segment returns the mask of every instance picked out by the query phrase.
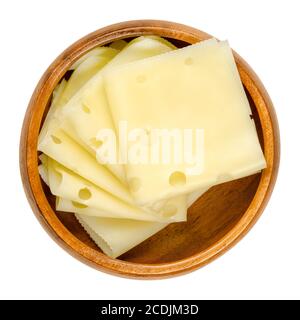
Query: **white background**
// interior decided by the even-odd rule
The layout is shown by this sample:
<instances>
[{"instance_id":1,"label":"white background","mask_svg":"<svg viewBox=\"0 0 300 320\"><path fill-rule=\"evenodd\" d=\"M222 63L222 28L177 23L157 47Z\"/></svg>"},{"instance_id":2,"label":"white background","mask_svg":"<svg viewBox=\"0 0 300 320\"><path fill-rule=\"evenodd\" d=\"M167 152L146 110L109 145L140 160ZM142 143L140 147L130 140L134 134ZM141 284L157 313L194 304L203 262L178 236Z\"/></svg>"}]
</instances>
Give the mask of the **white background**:
<instances>
[{"instance_id":1,"label":"white background","mask_svg":"<svg viewBox=\"0 0 300 320\"><path fill-rule=\"evenodd\" d=\"M299 37L300 25L298 1L192 1L188 0L156 1L91 1L87 0L75 1L21 1L9 0L0 3L1 65L0 69L1 115L0 119L1 145L1 171L0 272L0 298L30 298L135 299L239 299L300 298L300 239L299 138L300 116L299 91L300 52ZM57 55L74 41L88 33L106 25L126 20L143 18L162 19L183 23L205 31L221 39L229 39L231 46L246 59L262 79L275 105L280 125L282 149L280 172L273 195L262 217L249 234L229 252L208 266L185 276L159 281L137 281L110 276L90 268L71 257L50 239L34 217L25 197L19 176L18 153L19 137L24 114L31 94L42 73Z\"/></svg>"}]
</instances>

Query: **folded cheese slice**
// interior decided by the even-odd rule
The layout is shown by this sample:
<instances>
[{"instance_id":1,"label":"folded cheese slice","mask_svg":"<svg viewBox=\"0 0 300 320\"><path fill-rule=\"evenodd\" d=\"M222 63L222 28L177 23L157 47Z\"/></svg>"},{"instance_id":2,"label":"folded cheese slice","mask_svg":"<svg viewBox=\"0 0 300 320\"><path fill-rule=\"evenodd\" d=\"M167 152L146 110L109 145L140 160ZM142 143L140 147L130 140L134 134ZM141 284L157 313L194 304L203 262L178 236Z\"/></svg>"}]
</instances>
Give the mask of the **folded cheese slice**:
<instances>
[{"instance_id":1,"label":"folded cheese slice","mask_svg":"<svg viewBox=\"0 0 300 320\"><path fill-rule=\"evenodd\" d=\"M142 220L151 221L163 221L174 222L185 221L187 218L187 197L184 195L166 200L163 206L159 208L145 210L131 206L110 195L93 185L57 163L43 154L39 157L42 163L38 167L41 178L50 188L52 193L57 196L65 198L57 198L56 205L56 209L60 211L72 212L76 209L78 213L93 216L107 217ZM79 198L80 190L87 190L93 194L96 204L89 202L87 205L86 199ZM191 198L193 202L207 190L202 190L194 193L196 195L189 195L189 199L188 203L191 204ZM112 210L107 210L108 206ZM50 171L48 169L50 162ZM65 178L62 183L63 176ZM49 174L52 178L49 179ZM51 187L50 182L51 179Z\"/></svg>"},{"instance_id":2,"label":"folded cheese slice","mask_svg":"<svg viewBox=\"0 0 300 320\"><path fill-rule=\"evenodd\" d=\"M48 171L48 156L42 153L38 157L40 161L40 163L38 167L40 175L43 181L49 186Z\"/></svg>"},{"instance_id":3,"label":"folded cheese slice","mask_svg":"<svg viewBox=\"0 0 300 320\"><path fill-rule=\"evenodd\" d=\"M208 40L184 48L108 70L105 74L105 85L111 111L117 129L119 121L127 121L128 131L138 128L146 130L153 129L182 130L187 129L200 130L203 134L202 162L194 166L184 162L178 163L174 161L167 164L137 164L129 161L125 166L128 180L138 181L138 186L132 193L137 203L141 205L145 205L159 199L169 198L184 193L188 193L199 188L247 176L265 168L266 164L258 139L254 122L251 117L251 110L230 48L227 42L218 43L214 40ZM150 155L155 145L150 143L148 151ZM202 170L195 170L198 166Z\"/></svg>"},{"instance_id":4,"label":"folded cheese slice","mask_svg":"<svg viewBox=\"0 0 300 320\"><path fill-rule=\"evenodd\" d=\"M46 117L44 121L43 125L39 134L39 137L38 146L40 143L51 129L53 126L53 122L54 114L61 104L62 103L60 103L63 92L66 86L67 82L64 78L56 87L53 92L52 96L52 100ZM39 146L38 149L39 151Z\"/></svg>"},{"instance_id":5,"label":"folded cheese slice","mask_svg":"<svg viewBox=\"0 0 300 320\"><path fill-rule=\"evenodd\" d=\"M122 217L117 213L108 212L103 209L99 210L99 206L96 207L84 205L80 199L81 202L75 201L71 201L67 199L63 198L57 198L56 205L56 209L60 211L69 212L76 212L84 215L100 217L108 217L115 218L132 219L146 221L152 221L169 222L167 223L176 222L181 222L187 220L187 209L186 202L180 201L175 212L174 207L178 203L174 202L168 203L158 212L153 211L145 211L140 208L134 209L134 211L143 212L142 218L139 217L142 215L135 215L129 214L127 218L125 213ZM45 171L42 165L40 169L41 176L44 181ZM76 194L71 196L69 195L68 197L73 199L77 198ZM150 214L148 217L147 213L149 212Z\"/></svg>"},{"instance_id":6,"label":"folded cheese slice","mask_svg":"<svg viewBox=\"0 0 300 320\"><path fill-rule=\"evenodd\" d=\"M66 167L105 190L113 194L123 200L128 202L132 202L132 198L125 184L124 184L118 179L106 168L97 162L95 158L77 143L68 136L64 131L60 129L60 121L54 114L59 113L62 106L63 95L68 83L64 79L54 91L52 102L48 113L40 133L38 141L38 150L43 152ZM102 53L111 58L112 53L108 55L106 50L104 51L96 47L98 54ZM85 71L81 69L82 73L77 73L74 86L76 86L77 81ZM83 60L79 67L84 64L86 60ZM93 66L99 69L101 65ZM113 53L117 50L111 49Z\"/></svg>"},{"instance_id":7,"label":"folded cheese slice","mask_svg":"<svg viewBox=\"0 0 300 320\"><path fill-rule=\"evenodd\" d=\"M74 206L71 201L64 199L58 199L57 204L57 210L69 212L74 212L74 207L76 208L78 213L90 215L93 216L98 214L94 214L94 208L86 207L79 204L80 205ZM48 171L48 159L47 155L41 154L39 157L42 163L38 167L40 175L43 181L49 186ZM188 208L194 204L200 196L202 196L209 188L210 187L206 187L195 191L187 195L185 201L183 201L178 205L182 207L182 203L186 203ZM170 204L170 202L166 201L166 205ZM186 219L183 219L179 221L182 221ZM174 199L181 198L179 197L178 197ZM186 208L182 209L184 211L185 209Z\"/></svg>"},{"instance_id":8,"label":"folded cheese slice","mask_svg":"<svg viewBox=\"0 0 300 320\"><path fill-rule=\"evenodd\" d=\"M174 50L178 48L170 42L164 38L158 36L152 35L146 37L149 38L150 38L158 41L166 45L172 50ZM138 41L139 38L137 38L132 41Z\"/></svg>"},{"instance_id":9,"label":"folded cheese slice","mask_svg":"<svg viewBox=\"0 0 300 320\"><path fill-rule=\"evenodd\" d=\"M115 258L126 252L161 230L170 223L143 221L127 219L111 218L101 218L102 212L96 209L88 207L77 202L57 197L56 206L56 210L75 213L75 216L89 235L102 250L106 254L111 257ZM48 169L48 159L45 155L41 155L40 159L42 163L39 167L40 174L45 183L49 186ZM201 195L203 191L197 191L189 199L191 201Z\"/></svg>"},{"instance_id":10,"label":"folded cheese slice","mask_svg":"<svg viewBox=\"0 0 300 320\"><path fill-rule=\"evenodd\" d=\"M97 209L92 207L86 206L78 202L76 202L66 199L57 197L56 205L56 209L60 211L68 212L73 213L76 211L77 213L90 216L101 217L111 217L111 213L105 213L103 210L100 214L99 209ZM196 200L202 196L208 189L206 188L204 189L198 190L188 195L188 207L192 206ZM43 180L48 186L49 184L48 173L46 168L42 165L40 165L39 168L40 173ZM171 219L170 222L179 222L181 221L176 221L173 219Z\"/></svg>"},{"instance_id":11,"label":"folded cheese slice","mask_svg":"<svg viewBox=\"0 0 300 320\"><path fill-rule=\"evenodd\" d=\"M75 174L52 159L48 158L48 174L49 186L52 194L65 199L73 201L74 208L83 208L81 209L92 208L97 209L97 211L88 209L82 212L93 215L98 215L105 217L132 219L148 221L152 221L169 222L178 220L177 213L180 217L184 216L180 220L185 220L187 207L186 205L181 208L184 212L171 212L171 214L163 214L147 212L136 206L127 203L102 190L95 185Z\"/></svg>"},{"instance_id":12,"label":"folded cheese slice","mask_svg":"<svg viewBox=\"0 0 300 320\"><path fill-rule=\"evenodd\" d=\"M81 210L77 208L73 208L73 212L75 212L75 216L86 231L94 241L102 250L105 254L112 258L115 258L130 250L161 230L166 227L169 223L152 222L144 221L139 221L127 219L117 219L103 218L81 214ZM204 190L199 190L193 193L190 198L190 205L202 194L204 193ZM65 208L68 206L68 201L59 199L59 200Z\"/></svg>"},{"instance_id":13,"label":"folded cheese slice","mask_svg":"<svg viewBox=\"0 0 300 320\"><path fill-rule=\"evenodd\" d=\"M111 68L134 61L139 60L170 51L176 48L166 40L156 36L149 36L147 37L139 37L133 40L113 59L73 97L67 105L65 105L57 115L61 123L60 126L69 136L95 155L98 147L101 143L97 138L97 133L103 128L115 131L113 125L109 108L107 104L106 95L103 84L102 72ZM186 212L186 196L182 195L177 198L166 201L158 208L156 204L143 208L146 210L159 210L165 216L173 216L176 220L181 221L185 220L184 212ZM121 181L125 183L125 176L124 169L122 164L112 164L107 166ZM91 181L90 177L84 176L81 171L81 175ZM70 166L63 162L69 169ZM102 186L97 183L98 186Z\"/></svg>"},{"instance_id":14,"label":"folded cheese slice","mask_svg":"<svg viewBox=\"0 0 300 320\"><path fill-rule=\"evenodd\" d=\"M98 134L101 129L106 129L115 130L107 101L103 83L102 72L117 66L170 51L171 47L166 40L157 40L157 38L147 37L140 37L135 39L130 43L117 55L80 90L77 93L61 110L57 115L61 122L61 128L71 137L83 146L87 148L94 156L101 145L102 141L98 139ZM116 163L108 163L107 166L121 181L125 182L125 175L123 165ZM100 163L103 159L100 156Z\"/></svg>"},{"instance_id":15,"label":"folded cheese slice","mask_svg":"<svg viewBox=\"0 0 300 320\"><path fill-rule=\"evenodd\" d=\"M87 57L79 64L77 68L75 68L72 74L67 83L61 98L61 102L64 106L80 89L83 85L87 82L115 56L119 52L118 50L106 47L103 47L97 55L91 55Z\"/></svg>"},{"instance_id":16,"label":"folded cheese slice","mask_svg":"<svg viewBox=\"0 0 300 320\"><path fill-rule=\"evenodd\" d=\"M112 258L116 258L139 244L164 228L169 224L163 223L151 222L131 220L103 218L93 217L75 213L75 215L79 222L94 241L102 250L105 254Z\"/></svg>"},{"instance_id":17,"label":"folded cheese slice","mask_svg":"<svg viewBox=\"0 0 300 320\"><path fill-rule=\"evenodd\" d=\"M73 201L57 197L56 206L56 210L75 213L75 216L86 231L102 251L110 257L115 258L128 251L156 233L169 224L167 223L146 221L114 218L103 218L102 215L107 217L111 214L105 214L97 209L89 207ZM47 185L49 185L47 163L47 159L42 158L42 164L39 165L39 171L42 178Z\"/></svg>"},{"instance_id":18,"label":"folded cheese slice","mask_svg":"<svg viewBox=\"0 0 300 320\"><path fill-rule=\"evenodd\" d=\"M68 198L72 199L76 199L76 201L71 201L64 198L57 198L56 207L57 210L68 212L72 212L76 209L78 213L92 216L111 217L119 217L118 213L107 212L104 210L99 210L100 205L97 207L88 206L81 201L82 199L78 200L78 190L84 189L86 185L91 185L88 183L82 184L82 178L79 185L78 179L73 178L77 187L69 187L66 181L59 187L62 189L67 187L67 191L59 191L56 186L52 185L52 189L54 188L56 193L60 192L61 193L68 194ZM183 195L184 199L177 197L173 199L168 199L159 211L157 207L155 211L150 211L151 215L159 214L159 218L155 217L156 220L160 220L172 222L182 221L186 220L187 203L190 207L202 194L206 192L207 188L198 190L193 193L188 195L187 197ZM50 173L52 176L52 182L57 184L57 180L61 180L61 172L68 177L67 180L71 181L70 175L75 175L58 164L54 160L50 159L42 153L39 157L41 163L39 166L39 172L43 181L49 186L49 172L48 168L49 166L48 162L50 162ZM51 169L51 161L56 169L60 170L58 174ZM117 204L121 201L117 198ZM173 211L175 207L177 210ZM134 217L136 219L140 216ZM109 201L112 199L110 196Z\"/></svg>"},{"instance_id":19,"label":"folded cheese slice","mask_svg":"<svg viewBox=\"0 0 300 320\"><path fill-rule=\"evenodd\" d=\"M119 51L122 50L116 47L111 47L99 46L90 50L74 62L72 66L71 66L69 70L74 70L78 68L84 61L91 57L97 56L101 56L105 57L107 56L109 57L115 53L115 50Z\"/></svg>"},{"instance_id":20,"label":"folded cheese slice","mask_svg":"<svg viewBox=\"0 0 300 320\"><path fill-rule=\"evenodd\" d=\"M123 200L127 202L132 202L131 196L126 188L113 178L105 168L96 162L94 158L85 151L61 129L57 117L52 117L52 130L47 129L46 136L41 135L38 148L54 159L55 159L69 169ZM132 41L132 43L127 45L127 49L116 57L119 59L113 59L111 65L116 65L128 62L134 59L143 58L163 51L167 51L176 48L167 41L158 37L140 37ZM158 204L156 203L144 208L147 212L156 213L172 221L182 221L186 220L187 203L186 202L186 195L180 195L180 196L162 201ZM68 95L64 94L68 88L76 87L77 81L86 77L85 72L85 66L87 61L100 56L104 54L100 48L96 48L93 54L89 56L79 64L70 79L72 86L68 86L69 83L63 87L64 91L60 90L62 93L62 97L58 95L60 107L63 103L61 101ZM94 113L94 118L103 119L107 113L96 116ZM52 110L58 110L55 102L49 111L53 114ZM112 56L113 52L106 54L105 58ZM79 120L77 129L82 125ZM97 64L93 68L100 68ZM87 73L91 72L88 68ZM97 87L95 90L97 96ZM75 79L73 75L76 75Z\"/></svg>"},{"instance_id":21,"label":"folded cheese slice","mask_svg":"<svg viewBox=\"0 0 300 320\"><path fill-rule=\"evenodd\" d=\"M76 62L72 67L73 72L69 80L67 81L64 79L60 82L54 90L51 104L42 128L40 135L40 140L44 137L47 131L49 131L49 123L53 121L54 114L59 110L61 106L67 103L73 95L101 69L116 55L119 51L115 49L106 47L97 47L90 51L79 59Z\"/></svg>"},{"instance_id":22,"label":"folded cheese slice","mask_svg":"<svg viewBox=\"0 0 300 320\"><path fill-rule=\"evenodd\" d=\"M42 164L38 166L38 170L41 178L46 184L47 185L49 186L48 171L44 165Z\"/></svg>"},{"instance_id":23,"label":"folded cheese slice","mask_svg":"<svg viewBox=\"0 0 300 320\"><path fill-rule=\"evenodd\" d=\"M121 183L109 170L97 162L95 158L67 135L60 129L55 131L55 134L51 134L51 130L39 145L39 150L43 151L45 154L54 159L67 168L77 174L98 186L99 187L126 202L132 203L132 198L126 186Z\"/></svg>"},{"instance_id":24,"label":"folded cheese slice","mask_svg":"<svg viewBox=\"0 0 300 320\"><path fill-rule=\"evenodd\" d=\"M108 46L111 48L116 49L120 51L124 49L124 47L128 44L125 40L121 39L119 40L114 41Z\"/></svg>"}]
</instances>

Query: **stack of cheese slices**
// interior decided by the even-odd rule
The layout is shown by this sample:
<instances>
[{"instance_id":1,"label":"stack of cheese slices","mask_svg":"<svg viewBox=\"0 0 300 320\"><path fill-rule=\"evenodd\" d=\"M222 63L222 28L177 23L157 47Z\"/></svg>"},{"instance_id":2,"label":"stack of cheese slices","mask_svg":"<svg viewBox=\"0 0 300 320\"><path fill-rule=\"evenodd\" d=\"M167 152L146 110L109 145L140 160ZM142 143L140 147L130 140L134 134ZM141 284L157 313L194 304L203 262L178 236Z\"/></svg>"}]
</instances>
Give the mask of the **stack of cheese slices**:
<instances>
[{"instance_id":1,"label":"stack of cheese slices","mask_svg":"<svg viewBox=\"0 0 300 320\"><path fill-rule=\"evenodd\" d=\"M164 39L155 36L137 37L128 43L121 39L108 46L95 48L82 57L71 67L72 73L68 80L63 79L54 90L50 108L39 135L38 148L41 152L39 170L41 177L56 197L56 210L73 213L90 236L106 255L115 258L129 250L171 223L187 220L187 208L207 190L214 185L253 174L265 168L266 164L258 139L254 122L250 116L251 110L239 76L231 50L227 42L221 42L211 39L179 49ZM141 128L147 132L151 129L201 129L203 133L203 150L201 170L195 173L187 163L172 161L168 163L104 161L103 153L103 137L98 135L104 129L116 133L117 150L123 137L119 127L121 122L126 123L128 131ZM152 149L151 144L145 144L145 149ZM135 147L129 142L127 148Z\"/></svg>"}]
</instances>

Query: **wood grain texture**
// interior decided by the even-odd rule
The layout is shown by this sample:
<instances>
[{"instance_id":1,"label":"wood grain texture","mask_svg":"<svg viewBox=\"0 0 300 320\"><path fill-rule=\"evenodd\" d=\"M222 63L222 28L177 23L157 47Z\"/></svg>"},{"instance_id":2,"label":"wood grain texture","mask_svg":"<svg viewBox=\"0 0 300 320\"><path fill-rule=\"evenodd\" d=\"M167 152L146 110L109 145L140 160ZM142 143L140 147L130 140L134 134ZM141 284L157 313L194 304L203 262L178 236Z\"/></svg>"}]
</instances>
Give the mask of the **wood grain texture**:
<instances>
[{"instance_id":1,"label":"wood grain texture","mask_svg":"<svg viewBox=\"0 0 300 320\"><path fill-rule=\"evenodd\" d=\"M260 80L249 66L238 54L234 53L239 72L251 106L253 115L268 166L262 173L213 187L190 208L187 223L172 224L152 237L123 255L118 259L111 259L103 254L78 223L73 214L56 212L54 206L54 199L49 190L39 178L38 167L37 139L42 122L47 112L53 90L70 66L81 56L95 46L107 44L114 40L134 37L149 34L166 37L179 47L212 37L203 32L187 26L171 22L151 20L139 20L120 23L100 29L79 40L64 51L48 68L37 85L28 106L23 125L20 144L20 167L23 184L29 202L38 220L54 240L73 256L95 268L108 273L127 277L149 279L160 278L182 274L193 270L205 265L225 252L244 236L258 219L266 205L274 187L279 164L279 131L275 112L270 99Z\"/></svg>"}]
</instances>

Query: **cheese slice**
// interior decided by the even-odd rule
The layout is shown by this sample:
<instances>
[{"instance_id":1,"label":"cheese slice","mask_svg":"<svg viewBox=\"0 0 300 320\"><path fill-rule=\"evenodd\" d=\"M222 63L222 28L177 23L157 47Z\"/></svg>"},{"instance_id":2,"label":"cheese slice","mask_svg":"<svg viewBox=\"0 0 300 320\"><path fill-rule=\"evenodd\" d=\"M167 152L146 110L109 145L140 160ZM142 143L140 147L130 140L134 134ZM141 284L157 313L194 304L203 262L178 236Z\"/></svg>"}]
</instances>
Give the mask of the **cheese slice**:
<instances>
[{"instance_id":1,"label":"cheese slice","mask_svg":"<svg viewBox=\"0 0 300 320\"><path fill-rule=\"evenodd\" d=\"M48 158L45 154L41 154L40 156L39 154L39 158L41 162L41 163L38 167L38 169L41 179L45 182L47 186L49 186L48 171Z\"/></svg>"},{"instance_id":2,"label":"cheese slice","mask_svg":"<svg viewBox=\"0 0 300 320\"><path fill-rule=\"evenodd\" d=\"M155 36L141 36L134 39L113 59L108 63L102 71L102 73L114 67L123 65L131 62L140 60L144 59L165 53L177 48L165 39Z\"/></svg>"},{"instance_id":3,"label":"cheese slice","mask_svg":"<svg viewBox=\"0 0 300 320\"><path fill-rule=\"evenodd\" d=\"M76 208L78 213L90 215L93 216L98 214L94 214L94 210L98 210L93 208L83 206L79 204L79 206L74 205L71 201L62 198L57 200L57 210L69 212L74 212L74 207ZM198 198L204 194L209 188L208 186L207 188L203 188L195 191L187 195L184 201L179 197L175 198L179 202L179 206L182 206L182 203L187 203L188 208L196 202ZM48 158L44 153L39 156L41 163L38 168L41 177L44 182L49 186L48 171ZM169 207L168 205L172 204L172 202L165 201L166 206L165 209ZM181 209L184 211L186 208ZM159 208L153 208L157 210ZM180 221L185 220L184 218ZM171 200L173 199L169 199L169 201Z\"/></svg>"},{"instance_id":4,"label":"cheese slice","mask_svg":"<svg viewBox=\"0 0 300 320\"><path fill-rule=\"evenodd\" d=\"M168 220L169 222L184 221L186 220L186 214L187 208L186 204L188 200L188 207L207 190L206 189L202 189L196 191L188 196L183 198L179 197L167 200L161 208L153 208L157 211L150 211L150 214L159 214L158 220ZM58 192L68 194L68 198L75 199L77 201L71 201L64 198L58 198L56 205L57 210L68 212L72 212L76 209L78 213L93 216L114 217L118 215L103 211L99 212L99 205L97 209L82 203L78 198L78 190L86 188L82 184L82 179L80 185L74 189L75 188L70 188L66 182L61 188L67 187L67 191L55 191L57 194ZM71 180L69 176L74 174L59 165L54 160L48 159L46 155L43 154L39 157L42 163L39 167L39 172L44 182L50 187L49 180L48 161L51 168L51 160L54 166L51 173L53 182L56 183L62 171L64 175L68 176L68 180ZM58 176L54 171L56 167L60 172ZM53 189L58 190L55 185L51 185ZM78 185L78 179L76 179L76 185ZM85 183L85 185L90 185L89 183ZM119 199L116 200L119 204Z\"/></svg>"},{"instance_id":5,"label":"cheese slice","mask_svg":"<svg viewBox=\"0 0 300 320\"><path fill-rule=\"evenodd\" d=\"M42 179L46 184L47 185L49 185L48 172L45 167L45 166L41 164L41 165L38 166L38 170L40 175Z\"/></svg>"},{"instance_id":6,"label":"cheese slice","mask_svg":"<svg viewBox=\"0 0 300 320\"><path fill-rule=\"evenodd\" d=\"M77 202L72 201L57 197L56 209L60 211L71 212L75 212L75 216L89 235L102 250L106 254L111 257L115 258L126 252L161 230L170 223L142 221L126 219L110 218L101 218L102 212L96 209L88 207ZM38 167L42 178L48 186L49 184L47 162L47 158L43 154L40 158L43 163ZM90 210L88 214L85 210Z\"/></svg>"},{"instance_id":7,"label":"cheese slice","mask_svg":"<svg viewBox=\"0 0 300 320\"><path fill-rule=\"evenodd\" d=\"M65 199L73 201L74 207L90 207L98 210L97 214L101 216L108 217L131 219L150 221L159 221L163 222L168 221L172 221L169 216L165 217L161 215L148 213L137 207L129 204L104 191L88 181L75 174L52 159L48 158L48 172L49 186L52 194ZM93 211L92 215L95 215L96 211ZM89 210L85 212L89 215Z\"/></svg>"},{"instance_id":8,"label":"cheese slice","mask_svg":"<svg viewBox=\"0 0 300 320\"><path fill-rule=\"evenodd\" d=\"M114 55L115 51L115 50L119 51L119 49L111 47L106 47L102 46L100 47L96 47L89 51L74 62L74 63L70 68L69 70L74 70L78 68L84 61L91 57L98 56L102 56L104 57Z\"/></svg>"},{"instance_id":9,"label":"cheese slice","mask_svg":"<svg viewBox=\"0 0 300 320\"><path fill-rule=\"evenodd\" d=\"M94 157L69 137L61 130L56 130L55 134L51 134L51 132L47 135L39 145L39 149L52 158L70 170L98 186L99 187L124 201L131 203L132 202L132 198L126 186L121 183L110 171L96 161Z\"/></svg>"},{"instance_id":10,"label":"cheese slice","mask_svg":"<svg viewBox=\"0 0 300 320\"><path fill-rule=\"evenodd\" d=\"M127 202L133 202L129 193L123 186L110 176L108 172L90 156L83 150L61 129L54 129L61 126L57 117L52 119L52 130L48 130L48 136L40 140L39 149L71 170L100 187ZM140 37L132 41L122 53L117 56L118 58L113 59L111 63L112 66L131 61L132 59L143 58L164 51L168 51L175 47L165 40L158 37ZM186 195L180 195L180 196L155 203L142 209L153 214L158 214L167 218L171 221L182 221L186 220L187 204L186 199ZM81 62L73 74L75 74L78 69L84 73L85 68L80 68L87 61L91 58L98 57L95 55L91 55ZM108 112L94 116L95 119L103 119ZM81 125L79 117L79 121L76 125L77 131ZM79 71L76 78L81 77L81 73ZM95 87L96 98L98 93ZM60 105L61 101L64 98L60 98Z\"/></svg>"},{"instance_id":11,"label":"cheese slice","mask_svg":"<svg viewBox=\"0 0 300 320\"><path fill-rule=\"evenodd\" d=\"M178 48L170 42L164 38L158 36L152 35L149 36L147 36L147 38L151 38L152 39L160 42L164 44L165 45L166 45L172 50L174 50ZM137 38L132 41L138 41L139 38Z\"/></svg>"},{"instance_id":12,"label":"cheese slice","mask_svg":"<svg viewBox=\"0 0 300 320\"><path fill-rule=\"evenodd\" d=\"M102 218L87 216L76 213L75 215L78 220L86 231L94 241L102 250L107 255L112 258L115 258L126 252L161 230L169 224L163 223L118 219Z\"/></svg>"},{"instance_id":13,"label":"cheese slice","mask_svg":"<svg viewBox=\"0 0 300 320\"><path fill-rule=\"evenodd\" d=\"M61 122L61 128L71 137L95 155L102 141L98 139L98 134L100 129L109 129L115 131L106 97L103 82L102 72L116 66L128 63L137 60L146 58L155 55L170 51L171 47L167 45L167 41L161 41L146 37L139 37L130 43L95 76L80 90L77 93L61 111L57 116ZM121 181L125 182L125 175L123 165L121 164L108 163L107 166ZM103 159L100 156L100 163Z\"/></svg>"},{"instance_id":14,"label":"cheese slice","mask_svg":"<svg viewBox=\"0 0 300 320\"><path fill-rule=\"evenodd\" d=\"M106 168L97 162L95 158L67 135L64 131L60 129L60 124L59 120L55 115L55 113L59 113L62 106L62 102L63 94L67 86L67 82L63 80L54 91L53 98L50 108L40 133L38 141L38 150L43 152L69 169L114 195L125 201L132 202L132 198L126 186L119 180ZM80 74L77 74L77 79L81 77ZM116 50L110 49L114 52Z\"/></svg>"},{"instance_id":15,"label":"cheese slice","mask_svg":"<svg viewBox=\"0 0 300 320\"><path fill-rule=\"evenodd\" d=\"M51 129L52 125L52 120L57 109L60 105L61 97L65 88L67 83L65 79L63 79L56 87L53 92L52 99L49 109L49 110L45 119L39 135L39 141L41 141L47 134Z\"/></svg>"},{"instance_id":16,"label":"cheese slice","mask_svg":"<svg viewBox=\"0 0 300 320\"><path fill-rule=\"evenodd\" d=\"M104 167L99 164L92 155L82 148L61 130L56 132L56 135L52 135L48 137L48 142L40 146L40 149L46 153L50 157L54 159L73 172L91 182L105 191L129 204L133 204L133 202L129 190ZM137 209L140 211L145 211L153 215L158 215L159 219L163 219L171 221L186 221L187 204L185 195L180 195L180 196L165 200L160 206L150 206L146 208ZM67 192L72 192L68 185L65 186Z\"/></svg>"},{"instance_id":17,"label":"cheese slice","mask_svg":"<svg viewBox=\"0 0 300 320\"><path fill-rule=\"evenodd\" d=\"M38 168L42 179L51 189L56 194L63 194L67 195L68 199L75 199L80 201L73 201L58 197L56 199L56 209L60 211L69 212L75 212L86 215L99 217L108 217L119 218L120 215L111 212L107 212L103 209L99 210L99 207L103 207L101 203L97 209L82 203L82 198L78 199L79 190L81 190L88 187L90 191L90 183L80 180L69 171L58 164L53 160L49 159L46 155L42 154L39 157L41 163ZM118 208L121 202L117 199L113 199L110 195L107 199L107 195L100 189L101 196L100 201L103 200L103 194L108 206L111 206L111 202L114 201L113 208ZM63 183L60 181L63 176L67 177ZM138 215L133 215L134 218L139 218L140 214ZM96 196L100 191L96 190ZM66 192L62 189L66 187ZM94 195L95 193L93 186L92 185ZM48 169L50 163L50 171ZM72 180L76 182L72 184ZM128 211L128 207L124 210ZM51 185L49 184L51 179ZM123 204L121 204L121 205L123 209ZM50 174L50 180L49 177L49 172ZM143 217L144 213L142 213Z\"/></svg>"},{"instance_id":18,"label":"cheese slice","mask_svg":"<svg viewBox=\"0 0 300 320\"><path fill-rule=\"evenodd\" d=\"M95 208L93 204L87 205L81 201L78 197L79 190L84 189L86 185L92 185L89 182L79 177L72 172L61 166L53 160L49 159L46 155L43 154L39 157L42 163L39 167L39 173L44 182L49 186L48 161L53 162L52 171L50 170L52 177L52 185L51 189L56 196L59 192L60 196L64 195L64 201L58 199L56 206L57 210L69 212L74 212L74 209L79 209L79 213L93 216L112 217L119 217L118 212L105 211L106 206L103 208L102 204L98 204ZM183 195L171 199L167 199L161 207L144 210L141 208L137 208L133 207L126 203L126 210L124 214L129 214L129 217L122 215L122 217L127 218L140 219L141 215L140 212L142 212L142 216L141 220L153 220L174 222L185 221L187 217L187 196ZM121 202L124 205L120 199L113 197L110 194L108 198L109 199L108 206L111 206L112 210L117 210ZM68 181L71 181L60 185L59 190L57 185L62 172ZM133 210L134 214L128 213L128 207L130 206L130 210ZM116 202L116 206L111 204L112 198ZM106 192L100 189L101 193L107 196ZM74 181L74 185L69 186L72 180ZM66 200L67 198L73 200L68 202ZM95 192L99 193L98 187ZM61 172L56 174L55 170ZM134 213L136 212L140 213L137 215Z\"/></svg>"},{"instance_id":19,"label":"cheese slice","mask_svg":"<svg viewBox=\"0 0 300 320\"><path fill-rule=\"evenodd\" d=\"M63 198L57 198L56 207L57 210L67 212L76 212L81 214L90 216L118 218L139 220L144 221L150 221L169 222L167 223L176 222L181 222L187 220L187 212L186 201L182 201L167 203L159 212L142 210L138 207L134 209L134 211L143 212L142 218L139 217L142 215L129 214L127 218L127 213L121 216L117 213L108 212L103 209L100 210L99 207L87 206L78 201L70 200ZM77 194L74 193L71 197L69 194L68 198L77 199ZM45 171L43 167L39 169L43 176L45 176ZM178 211L174 211L175 207ZM149 212L150 216L148 214Z\"/></svg>"},{"instance_id":20,"label":"cheese slice","mask_svg":"<svg viewBox=\"0 0 300 320\"><path fill-rule=\"evenodd\" d=\"M128 44L125 40L121 39L119 40L114 41L108 46L111 48L116 49L120 51L124 49L124 47Z\"/></svg>"},{"instance_id":21,"label":"cheese slice","mask_svg":"<svg viewBox=\"0 0 300 320\"><path fill-rule=\"evenodd\" d=\"M209 40L168 53L135 62L106 71L105 76L106 90L110 107L116 126L121 121L127 121L129 131L136 128L148 129L201 129L204 134L202 171L195 171L192 166L184 162L178 163L174 161L167 164L138 164L128 162L125 166L128 180L136 180L138 187L132 193L137 203L143 205L150 203L158 199L170 198L183 193L189 193L196 189L247 176L265 168L266 164L258 139L254 122L250 116L251 110L239 76L231 50L227 42L218 43L214 40ZM155 146L151 143L149 147L149 155Z\"/></svg>"},{"instance_id":22,"label":"cheese slice","mask_svg":"<svg viewBox=\"0 0 300 320\"><path fill-rule=\"evenodd\" d=\"M61 98L61 103L66 104L80 89L83 85L87 82L100 70L120 51L110 48L101 48L106 50L97 55L92 55L88 57L78 65L78 66L73 72L67 83Z\"/></svg>"},{"instance_id":23,"label":"cheese slice","mask_svg":"<svg viewBox=\"0 0 300 320\"><path fill-rule=\"evenodd\" d=\"M70 208L75 212L75 216L89 235L103 252L111 258L116 258L144 241L166 227L169 223L152 222L144 221L139 221L127 219L119 219L103 218L92 216L88 216L82 213L80 208ZM190 205L204 193L204 189L196 191L188 197ZM65 204L61 204L66 207L68 206L68 200L61 200Z\"/></svg>"}]
</instances>

